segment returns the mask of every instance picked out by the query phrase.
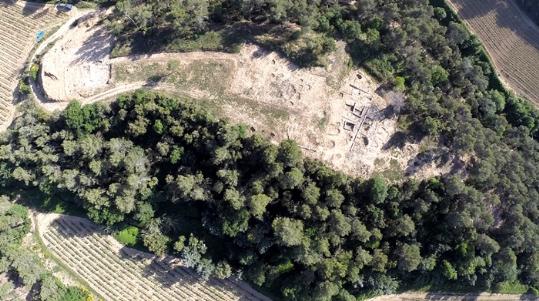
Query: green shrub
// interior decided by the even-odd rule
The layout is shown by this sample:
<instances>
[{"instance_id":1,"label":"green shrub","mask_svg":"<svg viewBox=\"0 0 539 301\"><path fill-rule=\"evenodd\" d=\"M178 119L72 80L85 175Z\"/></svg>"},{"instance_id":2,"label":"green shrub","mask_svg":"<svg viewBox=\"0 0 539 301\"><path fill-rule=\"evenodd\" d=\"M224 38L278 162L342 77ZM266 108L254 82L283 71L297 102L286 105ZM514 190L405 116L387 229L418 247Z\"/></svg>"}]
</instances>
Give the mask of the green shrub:
<instances>
[{"instance_id":1,"label":"green shrub","mask_svg":"<svg viewBox=\"0 0 539 301\"><path fill-rule=\"evenodd\" d=\"M128 226L122 230L116 233L115 233L114 237L121 243L126 246L132 247L136 245L139 239L139 229L136 227L132 226Z\"/></svg>"},{"instance_id":2,"label":"green shrub","mask_svg":"<svg viewBox=\"0 0 539 301\"><path fill-rule=\"evenodd\" d=\"M60 300L67 301L83 301L88 300L89 296L89 293L82 289L77 287L67 287L63 294L60 298Z\"/></svg>"},{"instance_id":3,"label":"green shrub","mask_svg":"<svg viewBox=\"0 0 539 301\"><path fill-rule=\"evenodd\" d=\"M29 74L32 79L32 80L36 81L38 77L39 69L40 71L40 66L37 64L32 64L31 68L30 66Z\"/></svg>"},{"instance_id":4,"label":"green shrub","mask_svg":"<svg viewBox=\"0 0 539 301\"><path fill-rule=\"evenodd\" d=\"M25 80L20 80L19 82L18 89L20 93L27 95L31 93L31 89L28 83L25 82Z\"/></svg>"},{"instance_id":5,"label":"green shrub","mask_svg":"<svg viewBox=\"0 0 539 301\"><path fill-rule=\"evenodd\" d=\"M527 292L529 288L528 286L521 283L517 281L505 281L497 284L496 287L495 291L499 293L508 294L523 294Z\"/></svg>"}]
</instances>

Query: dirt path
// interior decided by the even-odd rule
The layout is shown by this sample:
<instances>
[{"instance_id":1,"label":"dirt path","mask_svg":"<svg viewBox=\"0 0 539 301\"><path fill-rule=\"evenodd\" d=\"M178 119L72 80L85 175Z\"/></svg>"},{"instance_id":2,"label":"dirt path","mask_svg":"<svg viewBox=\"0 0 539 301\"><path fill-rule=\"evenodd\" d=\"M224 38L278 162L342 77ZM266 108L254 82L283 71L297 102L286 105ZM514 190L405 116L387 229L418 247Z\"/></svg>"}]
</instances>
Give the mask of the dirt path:
<instances>
[{"instance_id":1,"label":"dirt path","mask_svg":"<svg viewBox=\"0 0 539 301\"><path fill-rule=\"evenodd\" d=\"M410 292L396 295L386 295L366 300L369 301L535 301L539 300L535 296L519 295L497 294L481 293L483 294L468 294L462 295L456 294L434 293L429 293Z\"/></svg>"}]
</instances>

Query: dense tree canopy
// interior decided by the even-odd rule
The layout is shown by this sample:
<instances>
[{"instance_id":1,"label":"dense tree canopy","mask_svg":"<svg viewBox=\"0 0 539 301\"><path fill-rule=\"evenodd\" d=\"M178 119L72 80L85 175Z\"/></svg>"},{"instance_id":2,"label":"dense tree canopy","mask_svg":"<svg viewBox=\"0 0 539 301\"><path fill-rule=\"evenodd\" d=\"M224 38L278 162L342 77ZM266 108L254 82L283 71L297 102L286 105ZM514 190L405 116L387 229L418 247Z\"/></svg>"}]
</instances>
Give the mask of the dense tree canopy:
<instances>
[{"instance_id":1,"label":"dense tree canopy","mask_svg":"<svg viewBox=\"0 0 539 301\"><path fill-rule=\"evenodd\" d=\"M260 137L247 135L242 126L231 126L215 119L197 107L153 93L140 91L132 95L122 96L108 107L102 103L84 106L74 102L61 114L50 116L31 106L16 120L0 148L0 165L3 185L10 188L19 185L36 187L46 194L71 195L74 203L84 208L93 220L111 226L130 224L141 228L141 240L148 249L159 254L172 250L203 276L226 277L241 270L246 278L256 284L274 290L286 300L322 300L341 299L368 292L382 293L415 283L445 284L494 289L501 284L518 280L531 286L538 286L538 231L537 188L533 173L524 176L526 168L534 168L538 161L525 161L518 147L522 143L536 144L528 135L514 131L513 150L505 152L512 167L493 184L472 171L467 182L454 177L389 186L380 178L364 181L350 178L317 162L302 157L299 147L293 141L285 141L276 147ZM529 156L537 156L537 148L521 150ZM487 168L478 163L477 169Z\"/></svg>"}]
</instances>

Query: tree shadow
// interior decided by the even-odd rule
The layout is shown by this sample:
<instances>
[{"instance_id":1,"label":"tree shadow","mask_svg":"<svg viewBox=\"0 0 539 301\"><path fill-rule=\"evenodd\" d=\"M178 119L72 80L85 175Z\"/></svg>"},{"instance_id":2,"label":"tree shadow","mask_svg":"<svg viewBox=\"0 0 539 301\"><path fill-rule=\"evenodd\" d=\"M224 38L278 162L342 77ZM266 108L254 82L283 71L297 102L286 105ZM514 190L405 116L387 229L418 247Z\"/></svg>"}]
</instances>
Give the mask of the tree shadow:
<instances>
[{"instance_id":1,"label":"tree shadow","mask_svg":"<svg viewBox=\"0 0 539 301\"><path fill-rule=\"evenodd\" d=\"M428 150L430 151L421 152L407 162L407 166L404 171L406 176L411 176L415 174L419 171L435 162L435 167L438 168L442 167L450 161L449 153L445 152L441 152L437 150Z\"/></svg>"},{"instance_id":2,"label":"tree shadow","mask_svg":"<svg viewBox=\"0 0 539 301\"><path fill-rule=\"evenodd\" d=\"M194 272L194 271L179 265L180 264L179 260L168 256L160 258L155 256L150 263L145 266L142 272L142 277L152 277L157 280L161 284L168 288L176 284L183 285L193 285L198 282L204 280Z\"/></svg>"},{"instance_id":3,"label":"tree shadow","mask_svg":"<svg viewBox=\"0 0 539 301\"><path fill-rule=\"evenodd\" d=\"M126 247L124 247L118 252L122 260L141 261L150 262L145 264L141 272L141 277L155 279L161 285L166 288L170 288L175 285L196 287L201 285L204 286L208 285L220 291L227 291L234 290L241 293L240 300L252 300L250 296L252 292L245 290L238 285L235 280L223 280L212 278L206 280L197 274L193 269L183 266L180 259L170 256L157 257L157 256ZM195 299L200 296L191 296Z\"/></svg>"},{"instance_id":4,"label":"tree shadow","mask_svg":"<svg viewBox=\"0 0 539 301\"><path fill-rule=\"evenodd\" d=\"M35 19L34 15L33 17L32 15L46 7L46 5L45 3L33 2L26 1L23 8L22 13L25 16L31 16ZM41 12L39 13L37 13L37 15L41 14Z\"/></svg>"},{"instance_id":5,"label":"tree shadow","mask_svg":"<svg viewBox=\"0 0 539 301\"><path fill-rule=\"evenodd\" d=\"M440 293L428 292L424 299L424 300L433 301L451 300L453 296L454 297L458 298L459 301L474 301L478 300L479 296L480 295L476 293L462 294Z\"/></svg>"},{"instance_id":6,"label":"tree shadow","mask_svg":"<svg viewBox=\"0 0 539 301\"><path fill-rule=\"evenodd\" d=\"M15 0L4 0L0 2L0 6L2 7L6 7L15 5L17 1Z\"/></svg>"},{"instance_id":7,"label":"tree shadow","mask_svg":"<svg viewBox=\"0 0 539 301\"><path fill-rule=\"evenodd\" d=\"M386 151L392 149L401 149L405 147L409 143L420 143L424 136L420 133L416 131L412 131L409 133L401 131L398 131L391 135L391 136L387 142L382 146L382 150Z\"/></svg>"},{"instance_id":8,"label":"tree shadow","mask_svg":"<svg viewBox=\"0 0 539 301\"><path fill-rule=\"evenodd\" d=\"M213 278L206 280L199 276L196 271L183 265L180 259L172 256L168 256L159 257L143 251L127 247L123 247L118 250L114 245L107 241L101 241L96 247L103 251L105 247L110 251L113 251L120 261L112 260L121 266L131 266L130 262L140 267L137 268L127 267L126 272L132 273L131 276L139 276L147 279L150 278L159 283L159 287L170 289L166 294L173 295L181 299L176 290L171 288L174 286L187 286L195 288L205 294L216 289L218 291L240 293L240 300L253 300L249 297L253 295L253 291L247 290L235 280L221 280ZM84 218L60 215L51 222L50 227L54 228L61 239L69 239L74 237L81 238L95 234L104 235L110 234L106 229ZM182 290L185 294L192 294L191 298L195 301L199 299L196 291ZM213 288L203 288L210 285ZM96 261L100 258L92 258ZM159 294L162 292L158 291L155 293Z\"/></svg>"},{"instance_id":9,"label":"tree shadow","mask_svg":"<svg viewBox=\"0 0 539 301\"><path fill-rule=\"evenodd\" d=\"M95 233L105 235L107 234L105 230L101 227L95 224L84 218L77 217L71 216L60 215L51 222L50 227L54 228L59 235L63 238L67 239L75 237L79 237L81 238L93 235Z\"/></svg>"},{"instance_id":10,"label":"tree shadow","mask_svg":"<svg viewBox=\"0 0 539 301\"><path fill-rule=\"evenodd\" d=\"M102 62L111 53L113 40L113 36L106 28L102 27L84 41L83 46L77 50L76 54L77 58L73 63L94 62Z\"/></svg>"}]
</instances>

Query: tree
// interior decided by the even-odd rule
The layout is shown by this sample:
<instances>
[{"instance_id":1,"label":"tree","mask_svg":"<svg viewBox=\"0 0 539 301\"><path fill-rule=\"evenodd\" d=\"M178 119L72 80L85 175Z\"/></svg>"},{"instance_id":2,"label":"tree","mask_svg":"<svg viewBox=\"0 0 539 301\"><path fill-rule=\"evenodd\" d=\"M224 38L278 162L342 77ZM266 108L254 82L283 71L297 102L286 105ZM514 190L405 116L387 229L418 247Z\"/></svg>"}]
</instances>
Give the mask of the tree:
<instances>
[{"instance_id":1,"label":"tree","mask_svg":"<svg viewBox=\"0 0 539 301\"><path fill-rule=\"evenodd\" d=\"M268 196L264 194L258 194L251 196L249 204L250 210L253 216L254 216L260 219L264 213L266 209L266 206L271 202L271 198Z\"/></svg>"},{"instance_id":2,"label":"tree","mask_svg":"<svg viewBox=\"0 0 539 301\"><path fill-rule=\"evenodd\" d=\"M294 219L283 217L278 217L273 220L272 224L272 228L275 234L277 240L281 245L289 247L294 246L300 245L303 238L303 225L302 221Z\"/></svg>"},{"instance_id":3,"label":"tree","mask_svg":"<svg viewBox=\"0 0 539 301\"><path fill-rule=\"evenodd\" d=\"M13 293L14 291L14 285L10 282L6 282L0 285L0 299L7 300L14 299Z\"/></svg>"},{"instance_id":4,"label":"tree","mask_svg":"<svg viewBox=\"0 0 539 301\"><path fill-rule=\"evenodd\" d=\"M141 226L143 226L149 223L155 215L155 212L151 204L147 202L139 202L137 205L137 212L135 215L135 219L139 222Z\"/></svg>"},{"instance_id":5,"label":"tree","mask_svg":"<svg viewBox=\"0 0 539 301\"><path fill-rule=\"evenodd\" d=\"M325 200L329 208L339 208L342 204L344 202L345 198L341 192L339 190L335 189L331 189L327 191L326 190L326 195Z\"/></svg>"},{"instance_id":6,"label":"tree","mask_svg":"<svg viewBox=\"0 0 539 301\"><path fill-rule=\"evenodd\" d=\"M152 252L159 256L163 256L167 250L170 238L162 233L160 229L160 224L159 220L151 220L150 224L146 230L142 232L142 237L144 245Z\"/></svg>"},{"instance_id":7,"label":"tree","mask_svg":"<svg viewBox=\"0 0 539 301\"><path fill-rule=\"evenodd\" d=\"M371 287L373 293L380 294L392 294L396 292L399 286L399 282L394 278L386 274L377 273L367 279L367 285Z\"/></svg>"},{"instance_id":8,"label":"tree","mask_svg":"<svg viewBox=\"0 0 539 301\"><path fill-rule=\"evenodd\" d=\"M320 188L316 186L316 184L312 182L308 182L308 183L302 191L302 196L306 203L310 205L316 205L318 202L320 195Z\"/></svg>"},{"instance_id":9,"label":"tree","mask_svg":"<svg viewBox=\"0 0 539 301\"><path fill-rule=\"evenodd\" d=\"M42 276L45 272L44 268L39 264L39 258L29 250L18 248L20 249L13 249L8 256L11 261L11 266L16 270L18 275L23 281L26 286L31 286L38 282Z\"/></svg>"},{"instance_id":10,"label":"tree","mask_svg":"<svg viewBox=\"0 0 539 301\"><path fill-rule=\"evenodd\" d=\"M409 215L405 214L400 218L392 223L391 230L392 233L389 233L389 235L404 236L408 236L412 234L415 230L415 225L412 219Z\"/></svg>"},{"instance_id":11,"label":"tree","mask_svg":"<svg viewBox=\"0 0 539 301\"><path fill-rule=\"evenodd\" d=\"M387 196L387 192L388 190L384 180L382 178L378 177L374 177L371 181L370 179L368 190L369 189L370 200L375 204L379 204L383 202Z\"/></svg>"},{"instance_id":12,"label":"tree","mask_svg":"<svg viewBox=\"0 0 539 301\"><path fill-rule=\"evenodd\" d=\"M367 241L370 238L371 234L366 227L360 220L356 219L355 218L352 222L351 229L352 237L363 243Z\"/></svg>"},{"instance_id":13,"label":"tree","mask_svg":"<svg viewBox=\"0 0 539 301\"><path fill-rule=\"evenodd\" d=\"M294 141L290 140L286 140L281 142L278 150L277 159L281 162L287 167L296 167L300 165L302 161L302 155L301 150L298 145Z\"/></svg>"},{"instance_id":14,"label":"tree","mask_svg":"<svg viewBox=\"0 0 539 301\"><path fill-rule=\"evenodd\" d=\"M144 1L136 0L122 0L117 2L115 12L118 18L124 19L123 24L116 24L116 32L131 31L144 34L146 36L151 36L151 34L173 32L181 37L188 37L199 33L207 27L208 9L208 0L199 1L195 0L182 0L178 1L172 0L167 0L149 3Z\"/></svg>"},{"instance_id":15,"label":"tree","mask_svg":"<svg viewBox=\"0 0 539 301\"><path fill-rule=\"evenodd\" d=\"M232 274L232 269L230 265L228 263L221 261L216 265L214 273L216 278L220 279L224 279L229 278Z\"/></svg>"},{"instance_id":16,"label":"tree","mask_svg":"<svg viewBox=\"0 0 539 301\"><path fill-rule=\"evenodd\" d=\"M516 280L518 274L517 263L517 258L514 253L510 248L503 248L499 253L495 255L493 264L494 274L499 282L508 281L510 282Z\"/></svg>"},{"instance_id":17,"label":"tree","mask_svg":"<svg viewBox=\"0 0 539 301\"><path fill-rule=\"evenodd\" d=\"M115 238L124 245L131 247L135 246L138 242L139 230L137 227L130 226L123 229L115 234Z\"/></svg>"},{"instance_id":18,"label":"tree","mask_svg":"<svg viewBox=\"0 0 539 301\"><path fill-rule=\"evenodd\" d=\"M61 300L62 294L65 289L61 282L59 281L51 275L45 275L41 281L40 298L40 300L46 301L50 301Z\"/></svg>"},{"instance_id":19,"label":"tree","mask_svg":"<svg viewBox=\"0 0 539 301\"><path fill-rule=\"evenodd\" d=\"M405 243L400 250L400 257L398 262L398 266L400 270L404 271L409 272L416 270L420 263L422 259L420 253L420 248L417 244L410 245Z\"/></svg>"},{"instance_id":20,"label":"tree","mask_svg":"<svg viewBox=\"0 0 539 301\"><path fill-rule=\"evenodd\" d=\"M227 202L230 206L236 210L238 210L244 207L245 199L237 190L233 189L226 189L223 196L223 200Z\"/></svg>"},{"instance_id":21,"label":"tree","mask_svg":"<svg viewBox=\"0 0 539 301\"><path fill-rule=\"evenodd\" d=\"M392 291L416 277L441 280L441 284L492 286L501 281L517 280L530 286L538 282L535 224L537 213L536 161L539 151L530 128L516 122L535 124L532 108L521 107L508 97L504 112L515 119L502 130L488 128L494 124L482 119L485 111L503 121L489 91L472 83L481 78L475 59L462 60L460 50L473 57L474 45L466 42L460 46L446 44L444 28L411 22L426 22L421 16L433 13L424 7L426 0L382 6L378 17L350 15L365 20L361 25L380 29L379 52L387 52L386 40L392 29L384 26L385 18L395 18L401 32L390 40L406 45L390 54L369 54L386 62L392 72L406 76L407 115L420 129L429 118L436 122L438 134L444 150L455 151L461 159L474 154L465 165L466 180L448 174L425 180L405 180L387 186L381 178L355 179L333 170L318 161L302 158L299 148L292 143L276 146L256 135L248 135L187 102L144 91L122 96L101 112L108 122L88 133L67 126L63 117L30 109L18 117L0 142L0 184L10 193L36 192L44 202L63 196L62 200L85 211L94 221L112 226L120 222L140 227L144 245L161 255L167 251L171 237L179 238L174 245L175 252L189 261L194 269L207 278L210 274L224 276L233 270L266 287L274 287L283 293L278 297L305 300L317 298L348 298L346 292L356 294ZM0 256L19 242L30 225L16 206L6 207L0 203ZM434 87L428 82L435 65L443 67L450 75L447 82ZM0 270L10 269L11 260L0 257ZM164 131L159 135L152 127L157 119L161 121ZM175 150L182 151L172 165L170 154ZM325 20L344 17L338 9ZM181 238L187 233L196 233L193 238ZM439 35L432 42L427 35ZM415 77L407 69L419 72ZM408 51L411 58L402 60Z\"/></svg>"},{"instance_id":22,"label":"tree","mask_svg":"<svg viewBox=\"0 0 539 301\"><path fill-rule=\"evenodd\" d=\"M442 263L442 272L445 277L450 280L455 280L459 277L458 276L457 272L451 263L446 260L443 260Z\"/></svg>"},{"instance_id":23,"label":"tree","mask_svg":"<svg viewBox=\"0 0 539 301\"><path fill-rule=\"evenodd\" d=\"M303 183L304 179L302 171L297 168L292 168L291 170L283 174L282 175L280 179L281 187L284 189L293 189L298 187Z\"/></svg>"},{"instance_id":24,"label":"tree","mask_svg":"<svg viewBox=\"0 0 539 301\"><path fill-rule=\"evenodd\" d=\"M104 120L103 115L103 107L99 104L95 104L83 106L77 101L71 101L63 113L62 116L67 127L73 130L80 135L88 133L91 133L101 126Z\"/></svg>"},{"instance_id":25,"label":"tree","mask_svg":"<svg viewBox=\"0 0 539 301\"><path fill-rule=\"evenodd\" d=\"M187 201L203 201L207 200L209 196L207 188L205 184L204 178L202 174L193 175L189 174L187 175L178 175L174 181L170 186L173 199Z\"/></svg>"},{"instance_id":26,"label":"tree","mask_svg":"<svg viewBox=\"0 0 539 301\"><path fill-rule=\"evenodd\" d=\"M335 210L332 210L329 219L329 223L331 231L335 233L337 235L341 237L347 236L351 231L351 226L348 219L345 216L341 211L337 210L333 209Z\"/></svg>"},{"instance_id":27,"label":"tree","mask_svg":"<svg viewBox=\"0 0 539 301\"><path fill-rule=\"evenodd\" d=\"M386 271L386 266L388 262L388 258L386 254L383 253L381 249L376 249L373 254L372 257L370 264L373 270L378 272L382 272L382 273Z\"/></svg>"},{"instance_id":28,"label":"tree","mask_svg":"<svg viewBox=\"0 0 539 301\"><path fill-rule=\"evenodd\" d=\"M436 7L434 10L435 17L439 20L442 21L446 19L447 17L447 13L445 9L440 7Z\"/></svg>"}]
</instances>

